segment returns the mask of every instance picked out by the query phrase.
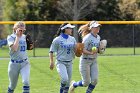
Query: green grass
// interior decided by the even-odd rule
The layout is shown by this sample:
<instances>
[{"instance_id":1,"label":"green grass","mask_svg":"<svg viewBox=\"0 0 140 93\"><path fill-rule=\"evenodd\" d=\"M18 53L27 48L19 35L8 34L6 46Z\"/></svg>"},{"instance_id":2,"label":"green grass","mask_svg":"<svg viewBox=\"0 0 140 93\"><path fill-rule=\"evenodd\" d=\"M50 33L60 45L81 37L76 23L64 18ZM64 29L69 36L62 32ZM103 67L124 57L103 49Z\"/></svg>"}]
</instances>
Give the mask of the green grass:
<instances>
[{"instance_id":1,"label":"green grass","mask_svg":"<svg viewBox=\"0 0 140 93\"><path fill-rule=\"evenodd\" d=\"M126 55L124 54L129 55L134 54L134 48L127 48L123 47L125 48L106 48L106 50L105 54L110 55L119 55L123 54ZM140 54L140 47L136 47L135 50L135 54Z\"/></svg>"},{"instance_id":2,"label":"green grass","mask_svg":"<svg viewBox=\"0 0 140 93\"><path fill-rule=\"evenodd\" d=\"M133 55L134 53L134 49L132 48L107 48L105 54L103 55ZM30 57L37 56L48 56L49 50L49 48L35 48L34 50L30 50L29 49L28 54ZM7 46L5 47L0 48L0 57L9 57L8 53L9 53L8 47ZM135 49L135 53L136 55L139 54L140 56L140 47L136 47Z\"/></svg>"},{"instance_id":3,"label":"green grass","mask_svg":"<svg viewBox=\"0 0 140 93\"><path fill-rule=\"evenodd\" d=\"M140 73L139 69L140 65L140 56L99 56L98 60L99 68L99 81L93 93L140 93L140 88L139 90L140 84ZM31 87L31 93L59 93L59 92L60 79L55 67L54 71L49 70L49 58L47 57L30 57L31 69L30 83ZM7 71L8 63L9 59L5 58L0 58L0 93L6 93L9 81L8 80ZM74 60L73 69L73 75L72 79L77 80L75 81L81 80L81 77L79 73L79 69L78 66L79 62L79 58L77 58ZM20 76L19 79L18 84L15 90L15 93L21 93L22 89L22 85L21 78ZM75 93L85 93L86 88L85 87L83 88L77 88L75 91Z\"/></svg>"}]
</instances>

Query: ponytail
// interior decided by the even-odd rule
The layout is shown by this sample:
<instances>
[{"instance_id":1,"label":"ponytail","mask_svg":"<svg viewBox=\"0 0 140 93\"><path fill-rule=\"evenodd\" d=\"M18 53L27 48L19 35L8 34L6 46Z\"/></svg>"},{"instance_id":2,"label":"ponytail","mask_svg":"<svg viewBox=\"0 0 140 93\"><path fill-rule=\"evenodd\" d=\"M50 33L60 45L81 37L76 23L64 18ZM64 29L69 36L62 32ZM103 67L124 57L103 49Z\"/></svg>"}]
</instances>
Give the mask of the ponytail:
<instances>
[{"instance_id":1,"label":"ponytail","mask_svg":"<svg viewBox=\"0 0 140 93\"><path fill-rule=\"evenodd\" d=\"M82 38L89 33L90 33L89 26L89 24L84 24L86 25L82 25L79 29L78 32L81 36Z\"/></svg>"},{"instance_id":2,"label":"ponytail","mask_svg":"<svg viewBox=\"0 0 140 93\"><path fill-rule=\"evenodd\" d=\"M81 36L82 38L88 34L90 33L90 26L96 22L97 21L92 21L88 23L84 25L83 25L79 28L78 32Z\"/></svg>"}]
</instances>

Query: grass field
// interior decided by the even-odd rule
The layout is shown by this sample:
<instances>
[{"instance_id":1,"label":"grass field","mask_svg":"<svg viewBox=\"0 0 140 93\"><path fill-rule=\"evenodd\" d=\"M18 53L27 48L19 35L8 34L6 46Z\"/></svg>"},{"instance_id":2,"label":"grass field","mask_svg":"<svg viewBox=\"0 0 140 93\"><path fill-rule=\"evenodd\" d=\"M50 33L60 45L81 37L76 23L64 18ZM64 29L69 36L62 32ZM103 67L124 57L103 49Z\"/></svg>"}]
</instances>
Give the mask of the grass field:
<instances>
[{"instance_id":1,"label":"grass field","mask_svg":"<svg viewBox=\"0 0 140 93\"><path fill-rule=\"evenodd\" d=\"M99 80L98 84L95 89L93 93L140 93L140 73L139 69L140 65L140 56L138 55L134 56L128 55L130 56L99 56L98 60L99 70ZM41 55L45 53L46 57L30 57L31 69L30 83L31 89L31 93L59 93L60 81L59 75L57 73L55 68L53 71L49 70L49 65L48 50L42 49L37 49L39 50L35 50ZM8 84L9 83L7 74L7 70L9 58L3 58L4 56L8 57L7 53L5 53L9 51L5 48L5 49L0 50L0 93L6 93ZM78 63L79 65L79 58L77 58L74 60L73 69L73 75L72 79L76 80L77 81L81 79L79 72ZM19 79L18 84L16 88L15 93L21 93L22 89L21 77L19 77ZM75 91L75 93L85 93L86 88L77 88ZM30 52L29 55L32 55L32 52ZM110 49L108 49L108 51L113 51ZM127 49L126 52L128 52Z\"/></svg>"},{"instance_id":2,"label":"grass field","mask_svg":"<svg viewBox=\"0 0 140 93\"><path fill-rule=\"evenodd\" d=\"M130 47L132 48L127 48L123 47L125 48L107 48L105 54L103 55L133 55L134 53L134 48ZM42 56L40 57L44 56L48 56L49 50L48 48L35 48L35 50L32 50L28 51L29 56L31 57L35 55L36 56L40 56L38 57ZM9 57L8 53L9 51L7 46L5 47L0 48L0 57ZM135 49L135 53L136 55L140 55L140 47L136 47Z\"/></svg>"}]
</instances>

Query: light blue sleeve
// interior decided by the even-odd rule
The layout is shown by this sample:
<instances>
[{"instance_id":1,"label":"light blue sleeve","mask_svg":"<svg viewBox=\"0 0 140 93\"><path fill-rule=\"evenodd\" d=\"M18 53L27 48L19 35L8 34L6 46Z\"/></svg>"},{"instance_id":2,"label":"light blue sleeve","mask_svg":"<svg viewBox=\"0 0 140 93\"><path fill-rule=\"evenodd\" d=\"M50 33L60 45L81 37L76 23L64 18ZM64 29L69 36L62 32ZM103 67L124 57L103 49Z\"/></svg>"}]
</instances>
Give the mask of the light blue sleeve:
<instances>
[{"instance_id":1,"label":"light blue sleeve","mask_svg":"<svg viewBox=\"0 0 140 93\"><path fill-rule=\"evenodd\" d=\"M8 46L12 46L10 45L14 44L15 38L10 35L9 34L7 38Z\"/></svg>"},{"instance_id":2,"label":"light blue sleeve","mask_svg":"<svg viewBox=\"0 0 140 93\"><path fill-rule=\"evenodd\" d=\"M55 38L52 43L50 49L51 52L57 52L59 44L58 40Z\"/></svg>"},{"instance_id":3,"label":"light blue sleeve","mask_svg":"<svg viewBox=\"0 0 140 93\"><path fill-rule=\"evenodd\" d=\"M89 45L89 40L86 36L84 39L83 37L82 43L84 43L84 48L86 51Z\"/></svg>"}]
</instances>

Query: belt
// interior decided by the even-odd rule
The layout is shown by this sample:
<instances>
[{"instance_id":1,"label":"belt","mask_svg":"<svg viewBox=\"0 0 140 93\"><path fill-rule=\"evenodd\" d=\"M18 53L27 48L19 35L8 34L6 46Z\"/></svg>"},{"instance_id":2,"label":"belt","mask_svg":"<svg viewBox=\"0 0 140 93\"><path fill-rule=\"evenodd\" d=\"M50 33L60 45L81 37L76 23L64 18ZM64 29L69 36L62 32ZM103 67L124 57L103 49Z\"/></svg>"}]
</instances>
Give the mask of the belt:
<instances>
[{"instance_id":1,"label":"belt","mask_svg":"<svg viewBox=\"0 0 140 93\"><path fill-rule=\"evenodd\" d=\"M20 60L12 60L11 58L11 62L14 63L21 63L27 60L27 57L26 59Z\"/></svg>"},{"instance_id":2,"label":"belt","mask_svg":"<svg viewBox=\"0 0 140 93\"><path fill-rule=\"evenodd\" d=\"M66 62L71 62L73 60L67 61L63 61L59 60L57 61Z\"/></svg>"},{"instance_id":3,"label":"belt","mask_svg":"<svg viewBox=\"0 0 140 93\"><path fill-rule=\"evenodd\" d=\"M92 60L96 58L82 58L88 60Z\"/></svg>"}]
</instances>

